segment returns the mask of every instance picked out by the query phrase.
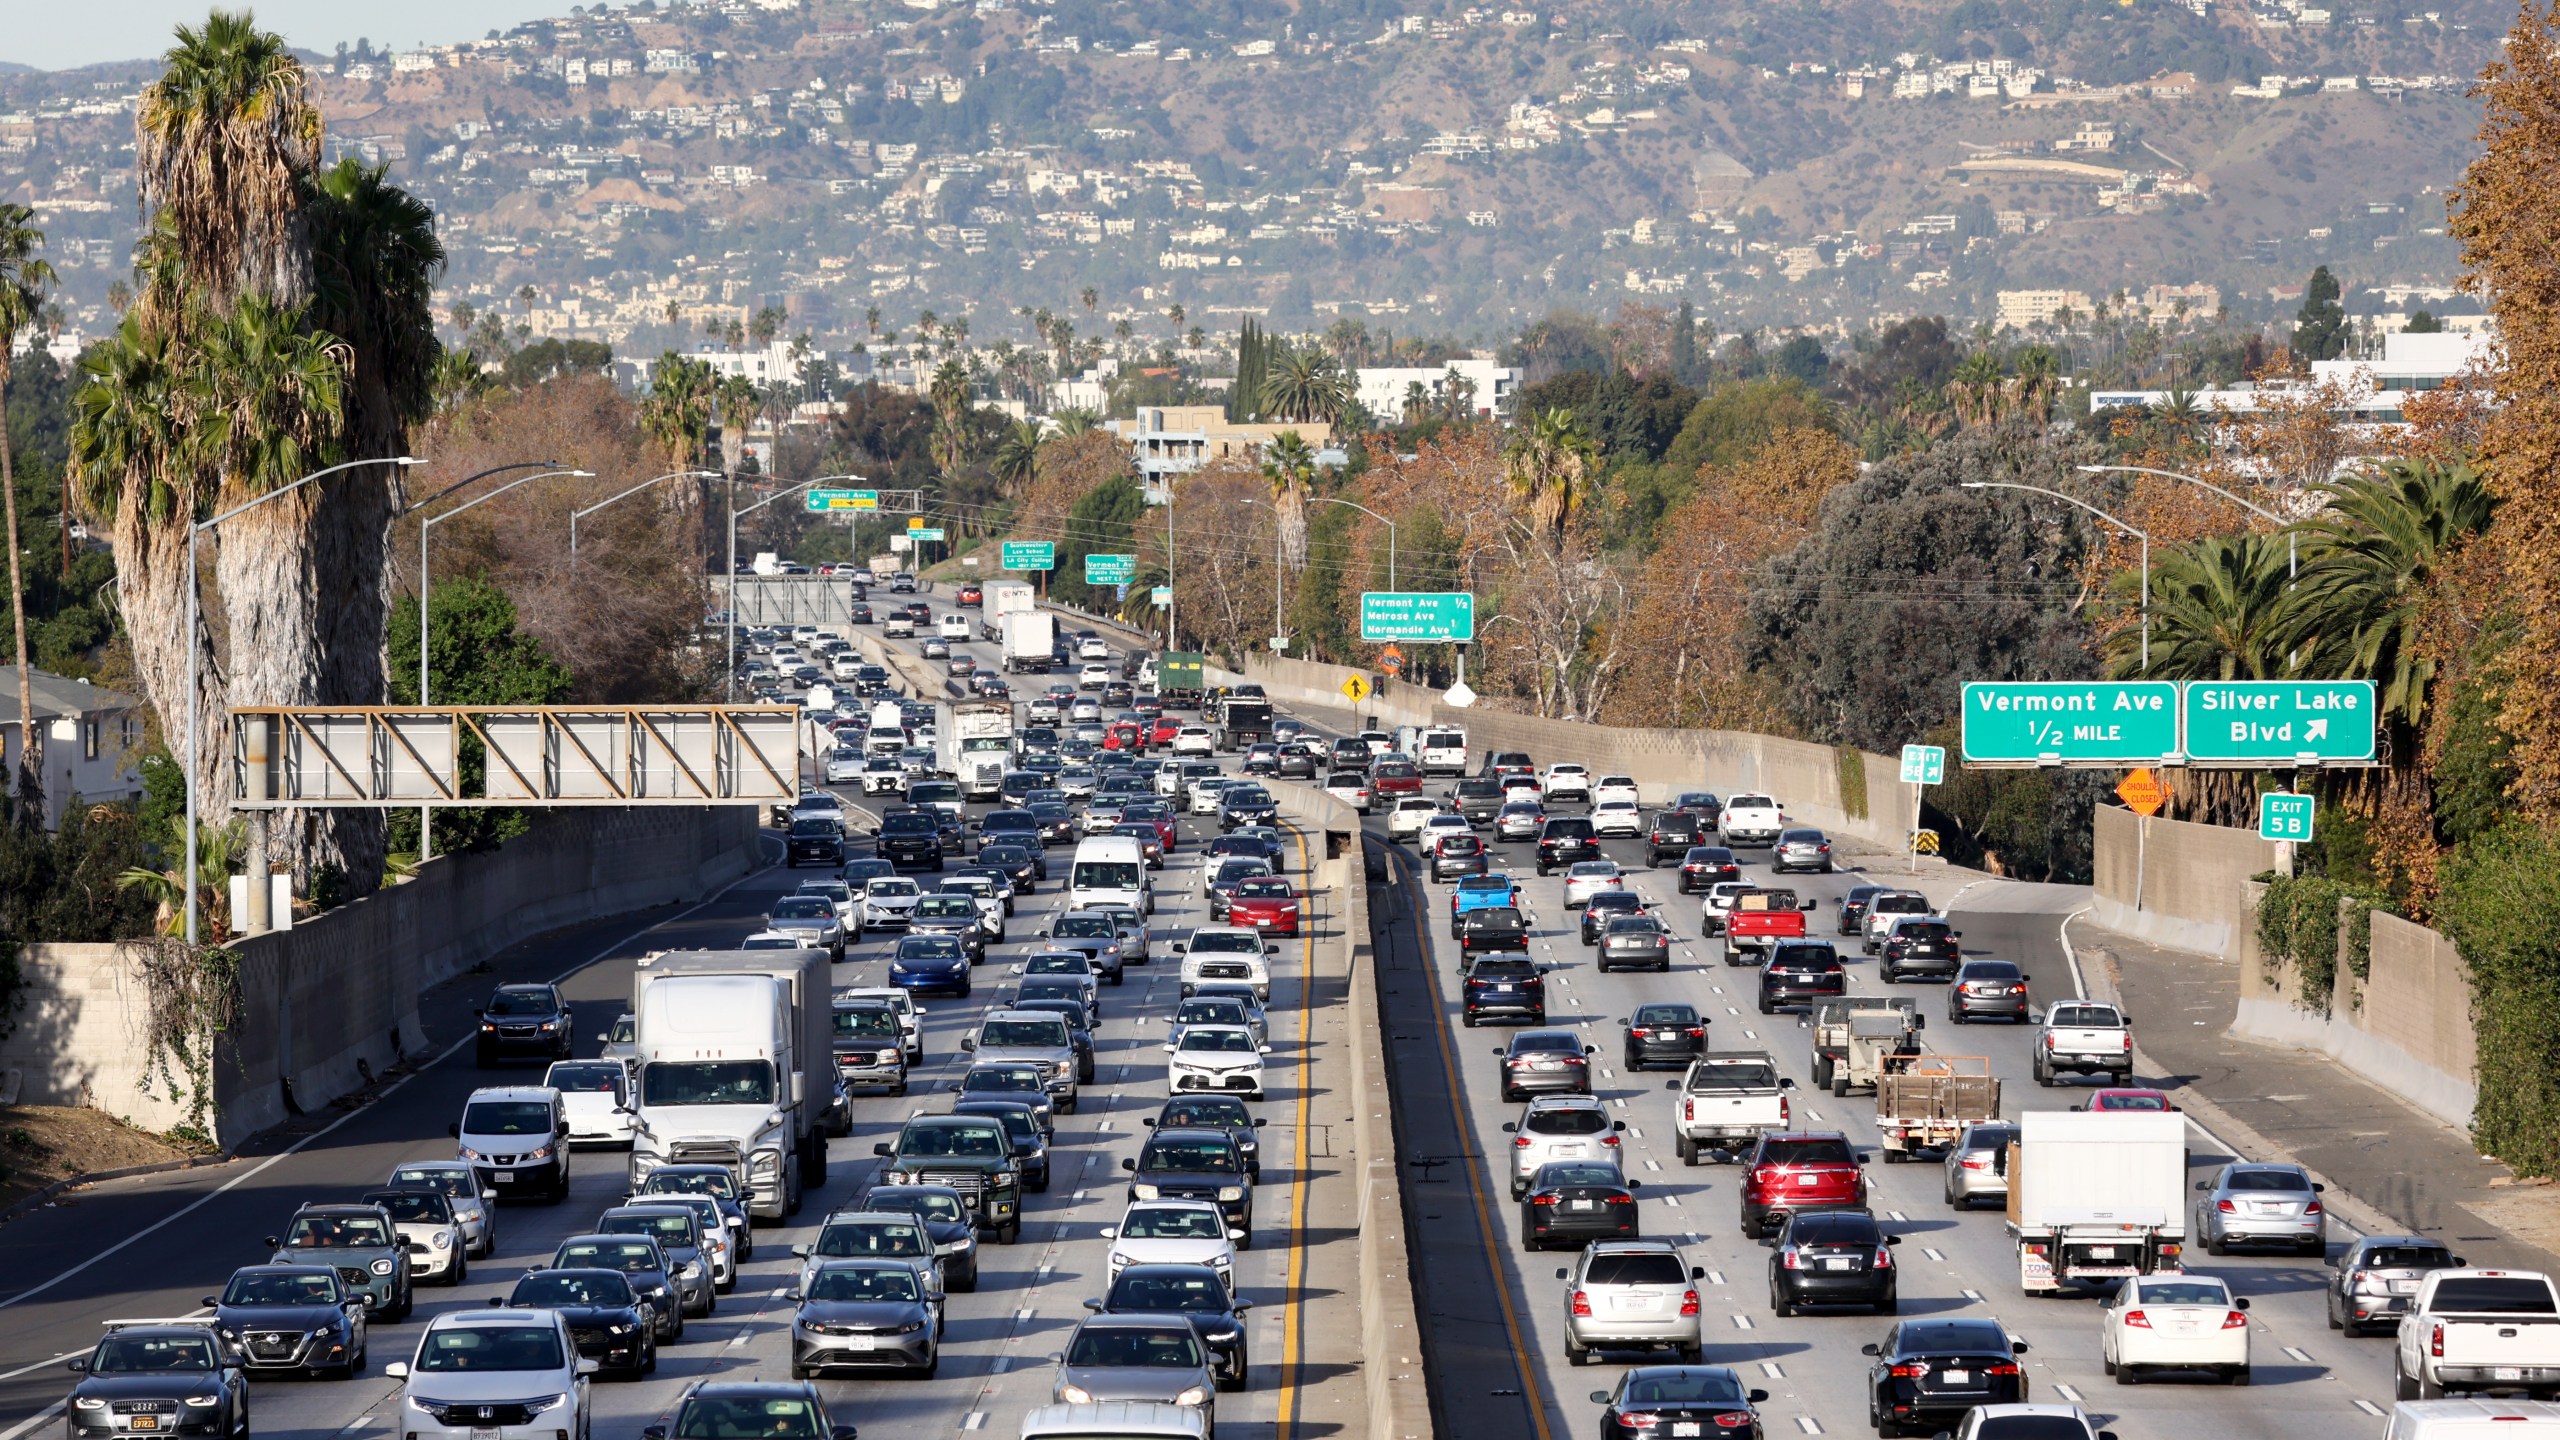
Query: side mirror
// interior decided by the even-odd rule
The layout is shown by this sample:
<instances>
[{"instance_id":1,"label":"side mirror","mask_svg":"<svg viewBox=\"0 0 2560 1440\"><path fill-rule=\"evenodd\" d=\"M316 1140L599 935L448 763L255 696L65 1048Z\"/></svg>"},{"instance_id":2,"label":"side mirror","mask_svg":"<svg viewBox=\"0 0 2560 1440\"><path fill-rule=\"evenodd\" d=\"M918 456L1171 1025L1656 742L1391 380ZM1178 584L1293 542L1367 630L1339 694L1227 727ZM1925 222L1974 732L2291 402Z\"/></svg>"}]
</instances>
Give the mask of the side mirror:
<instances>
[{"instance_id":1,"label":"side mirror","mask_svg":"<svg viewBox=\"0 0 2560 1440\"><path fill-rule=\"evenodd\" d=\"M203 1306L210 1307L216 1307L219 1303L218 1296L208 1295L203 1297L200 1302Z\"/></svg>"},{"instance_id":2,"label":"side mirror","mask_svg":"<svg viewBox=\"0 0 2560 1440\"><path fill-rule=\"evenodd\" d=\"M2019 978L2022 983L2031 981L2032 976L2021 972Z\"/></svg>"},{"instance_id":3,"label":"side mirror","mask_svg":"<svg viewBox=\"0 0 2560 1440\"><path fill-rule=\"evenodd\" d=\"M1903 1243L1903 1237L1899 1236L1885 1236L1884 1243L1889 1246L1897 1246Z\"/></svg>"},{"instance_id":4,"label":"side mirror","mask_svg":"<svg viewBox=\"0 0 2560 1440\"><path fill-rule=\"evenodd\" d=\"M892 1157L894 1153L892 1145L887 1142L876 1142L873 1148L874 1155L881 1157Z\"/></svg>"},{"instance_id":5,"label":"side mirror","mask_svg":"<svg viewBox=\"0 0 2560 1440\"><path fill-rule=\"evenodd\" d=\"M1605 1390L1594 1390L1589 1393L1589 1399L1591 1403L1605 1405L1610 1401L1610 1393Z\"/></svg>"},{"instance_id":6,"label":"side mirror","mask_svg":"<svg viewBox=\"0 0 2560 1440\"><path fill-rule=\"evenodd\" d=\"M2024 1355L2031 1348L2028 1343L2022 1340L2016 1340L2011 1342L2011 1350L2014 1355Z\"/></svg>"},{"instance_id":7,"label":"side mirror","mask_svg":"<svg viewBox=\"0 0 2560 1440\"><path fill-rule=\"evenodd\" d=\"M1596 1047L1587 1045L1583 1049L1583 1054L1587 1056L1596 1055Z\"/></svg>"},{"instance_id":8,"label":"side mirror","mask_svg":"<svg viewBox=\"0 0 2560 1440\"><path fill-rule=\"evenodd\" d=\"M1795 1083L1791 1078L1785 1077L1781 1077L1779 1082L1781 1090L1792 1090L1796 1088ZM1799 1028L1803 1028L1801 1022Z\"/></svg>"},{"instance_id":9,"label":"side mirror","mask_svg":"<svg viewBox=\"0 0 2560 1440\"><path fill-rule=\"evenodd\" d=\"M386 1378L397 1379L406 1379L409 1374L409 1365L405 1362L394 1361L386 1364L382 1372ZM664 1430L660 1427L658 1436L653 1440L664 1440Z\"/></svg>"},{"instance_id":10,"label":"side mirror","mask_svg":"<svg viewBox=\"0 0 2560 1440\"><path fill-rule=\"evenodd\" d=\"M1124 1171L1134 1173L1137 1169L1137 1161L1133 1158L1124 1158L1121 1162L1121 1167Z\"/></svg>"},{"instance_id":11,"label":"side mirror","mask_svg":"<svg viewBox=\"0 0 2560 1440\"><path fill-rule=\"evenodd\" d=\"M1623 1121L1615 1121L1613 1124L1613 1133L1622 1133L1626 1131L1628 1125Z\"/></svg>"},{"instance_id":12,"label":"side mirror","mask_svg":"<svg viewBox=\"0 0 2560 1440\"><path fill-rule=\"evenodd\" d=\"M1817 901L1809 898L1800 902L1798 908L1801 912L1810 913L1816 909Z\"/></svg>"},{"instance_id":13,"label":"side mirror","mask_svg":"<svg viewBox=\"0 0 2560 1440\"><path fill-rule=\"evenodd\" d=\"M2193 1185L2193 1189L2197 1192L2201 1193L2208 1192L2212 1189L2212 1181L2198 1181Z\"/></svg>"},{"instance_id":14,"label":"side mirror","mask_svg":"<svg viewBox=\"0 0 2560 1440\"><path fill-rule=\"evenodd\" d=\"M2069 1110L2074 1113L2084 1112L2086 1108L2083 1104L2075 1103L2069 1107Z\"/></svg>"},{"instance_id":15,"label":"side mirror","mask_svg":"<svg viewBox=\"0 0 2560 1440\"><path fill-rule=\"evenodd\" d=\"M576 1373L581 1377L594 1375L600 1371L600 1362L594 1358L580 1357L576 1363Z\"/></svg>"},{"instance_id":16,"label":"side mirror","mask_svg":"<svg viewBox=\"0 0 2560 1440\"><path fill-rule=\"evenodd\" d=\"M1876 1344L1870 1343L1862 1346L1859 1353L1864 1356L1873 1357L1880 1355L1879 1348Z\"/></svg>"},{"instance_id":17,"label":"side mirror","mask_svg":"<svg viewBox=\"0 0 2560 1440\"><path fill-rule=\"evenodd\" d=\"M448 1125L448 1133L450 1137L458 1139L459 1135L459 1126L457 1122Z\"/></svg>"},{"instance_id":18,"label":"side mirror","mask_svg":"<svg viewBox=\"0 0 2560 1440\"><path fill-rule=\"evenodd\" d=\"M794 1258L803 1259L808 1257L810 1247L806 1244L799 1244L791 1247L791 1253Z\"/></svg>"},{"instance_id":19,"label":"side mirror","mask_svg":"<svg viewBox=\"0 0 2560 1440\"><path fill-rule=\"evenodd\" d=\"M2241 1311L2246 1311L2250 1309L2250 1302L2247 1298L2243 1297L2234 1299L2234 1308Z\"/></svg>"},{"instance_id":20,"label":"side mirror","mask_svg":"<svg viewBox=\"0 0 2560 1440\"><path fill-rule=\"evenodd\" d=\"M2315 1193L2325 1193L2325 1184L2316 1182L2311 1187Z\"/></svg>"},{"instance_id":21,"label":"side mirror","mask_svg":"<svg viewBox=\"0 0 2560 1440\"><path fill-rule=\"evenodd\" d=\"M83 1373L87 1372L89 1361L85 1357L67 1362L65 1369L77 1373Z\"/></svg>"},{"instance_id":22,"label":"side mirror","mask_svg":"<svg viewBox=\"0 0 2560 1440\"><path fill-rule=\"evenodd\" d=\"M1567 1268L1559 1267L1554 1272L1556 1278L1560 1280L1564 1280L1569 1278L1569 1271Z\"/></svg>"},{"instance_id":23,"label":"side mirror","mask_svg":"<svg viewBox=\"0 0 2560 1440\"><path fill-rule=\"evenodd\" d=\"M1492 1048L1490 1052L1498 1057L1502 1057L1506 1055L1507 1051L1506 1047L1497 1046Z\"/></svg>"},{"instance_id":24,"label":"side mirror","mask_svg":"<svg viewBox=\"0 0 2560 1440\"><path fill-rule=\"evenodd\" d=\"M974 1052L976 1048L975 1037L965 1036L960 1040L960 1048L964 1051Z\"/></svg>"},{"instance_id":25,"label":"side mirror","mask_svg":"<svg viewBox=\"0 0 2560 1440\"><path fill-rule=\"evenodd\" d=\"M1088 1297L1082 1303L1083 1307L1090 1312L1100 1313L1103 1307L1103 1300Z\"/></svg>"},{"instance_id":26,"label":"side mirror","mask_svg":"<svg viewBox=\"0 0 2560 1440\"><path fill-rule=\"evenodd\" d=\"M1641 1188L1643 1181L1629 1177L1625 1182L1626 1187L1631 1191L1635 1189Z\"/></svg>"},{"instance_id":27,"label":"side mirror","mask_svg":"<svg viewBox=\"0 0 2560 1440\"><path fill-rule=\"evenodd\" d=\"M1682 1087L1682 1081L1674 1080L1665 1083L1664 1087L1667 1091L1678 1092Z\"/></svg>"},{"instance_id":28,"label":"side mirror","mask_svg":"<svg viewBox=\"0 0 2560 1440\"><path fill-rule=\"evenodd\" d=\"M1149 1128L1154 1128L1157 1123L1156 1117L1142 1117L1141 1122L1142 1126Z\"/></svg>"},{"instance_id":29,"label":"side mirror","mask_svg":"<svg viewBox=\"0 0 2560 1440\"><path fill-rule=\"evenodd\" d=\"M1257 1129L1262 1128L1267 1125L1268 1121L1264 1118L1256 1118L1252 1120L1252 1127ZM2458 1266L2462 1263L2458 1258L2454 1263ZM1152 1119L1147 1123L1152 1124Z\"/></svg>"},{"instance_id":30,"label":"side mirror","mask_svg":"<svg viewBox=\"0 0 2560 1440\"><path fill-rule=\"evenodd\" d=\"M1768 1398L1768 1391L1757 1389L1747 1391L1747 1398L1750 1403L1755 1404L1764 1403Z\"/></svg>"},{"instance_id":31,"label":"side mirror","mask_svg":"<svg viewBox=\"0 0 2560 1440\"><path fill-rule=\"evenodd\" d=\"M264 1238L264 1244L271 1249L279 1247L280 1243L278 1237L270 1235Z\"/></svg>"},{"instance_id":32,"label":"side mirror","mask_svg":"<svg viewBox=\"0 0 2560 1440\"><path fill-rule=\"evenodd\" d=\"M1926 1016L1914 1013L1911 1017L1911 1023L1914 1030L1926 1029Z\"/></svg>"}]
</instances>

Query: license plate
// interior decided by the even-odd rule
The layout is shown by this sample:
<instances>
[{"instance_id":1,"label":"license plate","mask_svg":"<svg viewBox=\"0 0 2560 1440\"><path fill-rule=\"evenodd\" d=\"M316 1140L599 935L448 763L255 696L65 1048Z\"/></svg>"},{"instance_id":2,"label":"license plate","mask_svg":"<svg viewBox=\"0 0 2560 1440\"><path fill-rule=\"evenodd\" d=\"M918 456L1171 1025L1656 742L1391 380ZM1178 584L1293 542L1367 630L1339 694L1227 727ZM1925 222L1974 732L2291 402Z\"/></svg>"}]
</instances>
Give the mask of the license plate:
<instances>
[{"instance_id":1,"label":"license plate","mask_svg":"<svg viewBox=\"0 0 2560 1440\"><path fill-rule=\"evenodd\" d=\"M2117 1255L2116 1246L2091 1246L2087 1253L2094 1258L2112 1259Z\"/></svg>"},{"instance_id":2,"label":"license plate","mask_svg":"<svg viewBox=\"0 0 2560 1440\"><path fill-rule=\"evenodd\" d=\"M1587 1199L1580 1199L1569 1202L1569 1208L1574 1211L1585 1212L1597 1210L1598 1202Z\"/></svg>"},{"instance_id":3,"label":"license plate","mask_svg":"<svg viewBox=\"0 0 2560 1440\"><path fill-rule=\"evenodd\" d=\"M1671 1428L1671 1434L1676 1437L1681 1436L1697 1436L1702 1434L1701 1422L1693 1421L1675 1421Z\"/></svg>"},{"instance_id":4,"label":"license plate","mask_svg":"<svg viewBox=\"0 0 2560 1440\"><path fill-rule=\"evenodd\" d=\"M1551 1153L1557 1157L1579 1157L1585 1153L1585 1148L1582 1144L1556 1145Z\"/></svg>"},{"instance_id":5,"label":"license plate","mask_svg":"<svg viewBox=\"0 0 2560 1440\"><path fill-rule=\"evenodd\" d=\"M138 1431L149 1431L159 1429L159 1417L152 1415L137 1415L130 1417L130 1429Z\"/></svg>"},{"instance_id":6,"label":"license plate","mask_svg":"<svg viewBox=\"0 0 2560 1440\"><path fill-rule=\"evenodd\" d=\"M2393 1295L2414 1295L2418 1290L2419 1282L2414 1280L2393 1280L2388 1282L2389 1293Z\"/></svg>"},{"instance_id":7,"label":"license plate","mask_svg":"<svg viewBox=\"0 0 2560 1440\"><path fill-rule=\"evenodd\" d=\"M1623 1311L1649 1311L1655 1308L1656 1302L1651 1296L1617 1296L1614 1305L1615 1309Z\"/></svg>"},{"instance_id":8,"label":"license plate","mask_svg":"<svg viewBox=\"0 0 2560 1440\"><path fill-rule=\"evenodd\" d=\"M1854 1268L1854 1262L1846 1258L1828 1258L1823 1261L1823 1269L1830 1271L1847 1271Z\"/></svg>"},{"instance_id":9,"label":"license plate","mask_svg":"<svg viewBox=\"0 0 2560 1440\"><path fill-rule=\"evenodd\" d=\"M494 1179L499 1183L511 1183L516 1179L516 1173L512 1170L496 1170Z\"/></svg>"},{"instance_id":10,"label":"license plate","mask_svg":"<svg viewBox=\"0 0 2560 1440\"><path fill-rule=\"evenodd\" d=\"M877 1341L875 1337L866 1335L858 1335L845 1338L844 1348L851 1351L867 1352L877 1349Z\"/></svg>"},{"instance_id":11,"label":"license plate","mask_svg":"<svg viewBox=\"0 0 2560 1440\"><path fill-rule=\"evenodd\" d=\"M1800 1175L1795 1178L1795 1183L1800 1186L1807 1187L1815 1186L1821 1177L1813 1175Z\"/></svg>"},{"instance_id":12,"label":"license plate","mask_svg":"<svg viewBox=\"0 0 2560 1440\"><path fill-rule=\"evenodd\" d=\"M471 1431L471 1440L499 1440L501 1433L500 1429L493 1427L486 1428L474 1427Z\"/></svg>"},{"instance_id":13,"label":"license plate","mask_svg":"<svg viewBox=\"0 0 2560 1440\"><path fill-rule=\"evenodd\" d=\"M1941 1372L1940 1378L1944 1383L1961 1385L1971 1383L1972 1377L1969 1370L1950 1369Z\"/></svg>"},{"instance_id":14,"label":"license plate","mask_svg":"<svg viewBox=\"0 0 2560 1440\"><path fill-rule=\"evenodd\" d=\"M2491 1372L2492 1380L2513 1381L2521 1380L2524 1374L2523 1369L2516 1367L2494 1367Z\"/></svg>"}]
</instances>

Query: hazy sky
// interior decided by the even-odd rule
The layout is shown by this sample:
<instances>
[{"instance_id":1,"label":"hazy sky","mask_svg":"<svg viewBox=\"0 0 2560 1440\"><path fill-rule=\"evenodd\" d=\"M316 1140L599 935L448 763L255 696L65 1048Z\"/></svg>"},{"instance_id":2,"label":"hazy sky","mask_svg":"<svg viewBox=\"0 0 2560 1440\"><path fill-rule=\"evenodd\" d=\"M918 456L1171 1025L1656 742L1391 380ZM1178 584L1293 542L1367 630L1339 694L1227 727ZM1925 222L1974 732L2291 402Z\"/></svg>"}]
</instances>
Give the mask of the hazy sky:
<instances>
[{"instance_id":1,"label":"hazy sky","mask_svg":"<svg viewBox=\"0 0 2560 1440\"><path fill-rule=\"evenodd\" d=\"M378 46L406 48L422 43L450 43L547 15L565 15L573 0L441 0L423 5L410 0L235 0L222 8L247 8L296 47L325 52L364 37ZM154 56L167 47L174 26L202 19L221 0L106 0L99 4L67 4L46 0L0 0L0 60L51 70Z\"/></svg>"}]
</instances>

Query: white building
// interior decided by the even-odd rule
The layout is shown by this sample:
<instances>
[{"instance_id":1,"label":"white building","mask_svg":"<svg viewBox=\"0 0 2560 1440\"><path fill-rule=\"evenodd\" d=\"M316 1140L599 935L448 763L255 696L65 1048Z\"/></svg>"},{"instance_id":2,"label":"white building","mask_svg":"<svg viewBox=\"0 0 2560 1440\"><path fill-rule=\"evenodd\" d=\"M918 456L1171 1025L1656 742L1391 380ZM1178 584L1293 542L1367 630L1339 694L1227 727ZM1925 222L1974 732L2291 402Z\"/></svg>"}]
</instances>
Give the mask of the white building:
<instances>
[{"instance_id":1,"label":"white building","mask_svg":"<svg viewBox=\"0 0 2560 1440\"><path fill-rule=\"evenodd\" d=\"M1420 384L1436 405L1444 396L1448 377L1453 371L1472 387L1472 404L1477 414L1508 418L1525 374L1521 368L1502 366L1489 356L1480 354L1434 367L1363 367L1356 370L1356 395L1361 405L1381 420L1393 422L1400 418L1412 384Z\"/></svg>"},{"instance_id":2,"label":"white building","mask_svg":"<svg viewBox=\"0 0 2560 1440\"><path fill-rule=\"evenodd\" d=\"M2394 425L2404 422L2407 397L2438 389L2462 375L2487 355L2494 342L2494 333L2483 330L2428 333L2393 332L2383 336L2383 354L2377 359L2346 359L2311 362L2311 384L2335 383L2348 395L2349 418L2367 425ZM2193 391L2192 401L2199 409L2228 413L2256 411L2266 399L2299 391L2299 382L2272 382ZM2160 390L2091 391L2091 410L2165 404L2171 392Z\"/></svg>"},{"instance_id":3,"label":"white building","mask_svg":"<svg viewBox=\"0 0 2560 1440\"><path fill-rule=\"evenodd\" d=\"M43 738L41 751L46 829L55 828L66 804L137 799L143 793L138 763L143 724L137 701L121 693L37 669L32 681L34 715ZM18 668L0 664L0 767L0 773L13 778L21 763L25 742L18 725Z\"/></svg>"}]
</instances>

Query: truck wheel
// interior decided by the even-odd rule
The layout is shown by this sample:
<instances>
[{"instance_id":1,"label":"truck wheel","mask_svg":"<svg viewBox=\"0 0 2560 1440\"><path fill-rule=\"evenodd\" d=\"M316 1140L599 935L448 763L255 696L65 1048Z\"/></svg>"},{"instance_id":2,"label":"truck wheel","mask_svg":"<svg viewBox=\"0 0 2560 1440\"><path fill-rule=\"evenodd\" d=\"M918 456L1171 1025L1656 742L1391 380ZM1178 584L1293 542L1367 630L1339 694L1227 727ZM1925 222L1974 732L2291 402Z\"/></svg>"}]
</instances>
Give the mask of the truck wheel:
<instances>
[{"instance_id":1,"label":"truck wheel","mask_svg":"<svg viewBox=\"0 0 2560 1440\"><path fill-rule=\"evenodd\" d=\"M2395 1354L2393 1380L2395 1399L2404 1401L2418 1399L2418 1389L2405 1375Z\"/></svg>"},{"instance_id":2,"label":"truck wheel","mask_svg":"<svg viewBox=\"0 0 2560 1440\"><path fill-rule=\"evenodd\" d=\"M2035 1082L2039 1087L2051 1088L2054 1082L2051 1073L2040 1060L2033 1063L2031 1067Z\"/></svg>"},{"instance_id":3,"label":"truck wheel","mask_svg":"<svg viewBox=\"0 0 2560 1440\"><path fill-rule=\"evenodd\" d=\"M1675 1138L1675 1151L1678 1159L1685 1166L1695 1167L1698 1163L1698 1151L1695 1141L1684 1135Z\"/></svg>"},{"instance_id":4,"label":"truck wheel","mask_svg":"<svg viewBox=\"0 0 2560 1440\"><path fill-rule=\"evenodd\" d=\"M1018 1216L1000 1227L997 1234L998 1243L1009 1246L1017 1244L1020 1240L1021 1224Z\"/></svg>"},{"instance_id":5,"label":"truck wheel","mask_svg":"<svg viewBox=\"0 0 2560 1440\"><path fill-rule=\"evenodd\" d=\"M1835 1097L1845 1098L1848 1094L1850 1089L1850 1077L1844 1073L1840 1073L1835 1070L1832 1086L1832 1092Z\"/></svg>"}]
</instances>

